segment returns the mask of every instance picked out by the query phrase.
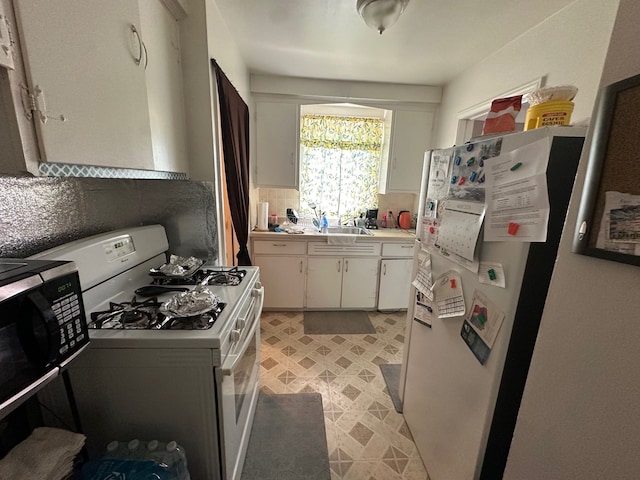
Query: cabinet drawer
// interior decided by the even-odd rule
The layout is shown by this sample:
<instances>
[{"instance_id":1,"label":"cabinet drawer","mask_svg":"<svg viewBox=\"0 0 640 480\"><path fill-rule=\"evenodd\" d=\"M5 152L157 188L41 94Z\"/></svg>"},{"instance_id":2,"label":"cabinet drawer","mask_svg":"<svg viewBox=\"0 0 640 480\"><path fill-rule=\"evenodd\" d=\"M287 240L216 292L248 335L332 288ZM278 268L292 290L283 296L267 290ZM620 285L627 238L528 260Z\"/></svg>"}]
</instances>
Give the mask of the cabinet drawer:
<instances>
[{"instance_id":1,"label":"cabinet drawer","mask_svg":"<svg viewBox=\"0 0 640 480\"><path fill-rule=\"evenodd\" d=\"M306 242L294 241L278 240L274 240L268 241L253 241L253 254L272 254L295 255L306 254Z\"/></svg>"},{"instance_id":2,"label":"cabinet drawer","mask_svg":"<svg viewBox=\"0 0 640 480\"><path fill-rule=\"evenodd\" d=\"M309 242L309 255L352 256L380 256L381 247L380 243L356 243L349 245L330 245L325 242Z\"/></svg>"},{"instance_id":3,"label":"cabinet drawer","mask_svg":"<svg viewBox=\"0 0 640 480\"><path fill-rule=\"evenodd\" d=\"M409 257L413 256L414 250L414 243L384 243L382 247L382 257Z\"/></svg>"}]
</instances>

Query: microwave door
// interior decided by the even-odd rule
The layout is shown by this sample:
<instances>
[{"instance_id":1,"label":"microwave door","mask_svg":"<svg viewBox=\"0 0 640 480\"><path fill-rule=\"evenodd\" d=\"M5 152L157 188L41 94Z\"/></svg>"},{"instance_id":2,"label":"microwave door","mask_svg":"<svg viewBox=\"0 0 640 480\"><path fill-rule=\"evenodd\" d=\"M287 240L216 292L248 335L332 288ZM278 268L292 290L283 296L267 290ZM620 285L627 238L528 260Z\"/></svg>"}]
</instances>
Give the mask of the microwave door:
<instances>
[{"instance_id":1,"label":"microwave door","mask_svg":"<svg viewBox=\"0 0 640 480\"><path fill-rule=\"evenodd\" d=\"M18 325L18 333L25 352L34 364L46 368L57 363L61 341L61 334L57 318L46 298L37 290L26 295L21 307L21 320Z\"/></svg>"},{"instance_id":2,"label":"microwave door","mask_svg":"<svg viewBox=\"0 0 640 480\"><path fill-rule=\"evenodd\" d=\"M0 304L2 314L0 322L0 418L4 417L24 401L57 376L59 370L55 365L60 344L60 333L56 318L48 302L40 292L34 291L27 294L16 296Z\"/></svg>"}]
</instances>

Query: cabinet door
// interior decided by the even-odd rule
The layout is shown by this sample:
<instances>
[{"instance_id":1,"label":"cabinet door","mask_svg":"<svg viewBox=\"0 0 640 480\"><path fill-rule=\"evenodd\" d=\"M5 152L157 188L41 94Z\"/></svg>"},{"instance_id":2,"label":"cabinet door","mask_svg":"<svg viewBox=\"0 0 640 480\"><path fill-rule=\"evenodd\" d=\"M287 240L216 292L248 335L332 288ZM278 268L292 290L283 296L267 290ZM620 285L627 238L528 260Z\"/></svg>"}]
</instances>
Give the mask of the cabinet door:
<instances>
[{"instance_id":1,"label":"cabinet door","mask_svg":"<svg viewBox=\"0 0 640 480\"><path fill-rule=\"evenodd\" d=\"M262 256L256 255L254 258L255 263L260 267L260 277L265 290L264 308L296 308L301 309L303 306L305 282L305 265L306 261L304 256Z\"/></svg>"},{"instance_id":2,"label":"cabinet door","mask_svg":"<svg viewBox=\"0 0 640 480\"><path fill-rule=\"evenodd\" d=\"M381 261L380 282L378 304L378 310L384 310L407 309L408 305L413 259L391 259Z\"/></svg>"},{"instance_id":3,"label":"cabinet door","mask_svg":"<svg viewBox=\"0 0 640 480\"><path fill-rule=\"evenodd\" d=\"M153 164L148 106L145 81L144 61L135 61L140 57L144 58L144 49L133 32L132 25L140 32L138 3L130 0L14 0L24 49L27 76L32 90L38 87L43 91L41 106L47 105L42 115L50 115L45 124L36 113L36 124L45 161L119 167L153 169ZM60 115L64 115L65 121L60 121Z\"/></svg>"},{"instance_id":4,"label":"cabinet door","mask_svg":"<svg viewBox=\"0 0 640 480\"><path fill-rule=\"evenodd\" d=\"M341 295L343 262L341 258L329 257L320 258L314 257L308 257L308 264L306 296L306 308L340 308Z\"/></svg>"},{"instance_id":5,"label":"cabinet door","mask_svg":"<svg viewBox=\"0 0 640 480\"><path fill-rule=\"evenodd\" d=\"M286 103L256 102L256 159L257 166L256 185L286 188L297 188L299 182L298 177L299 108L297 104Z\"/></svg>"},{"instance_id":6,"label":"cabinet door","mask_svg":"<svg viewBox=\"0 0 640 480\"><path fill-rule=\"evenodd\" d=\"M179 33L178 23L161 0L141 0L139 4L142 33L142 38L146 47L146 84L149 107L151 137L155 170L187 172L188 167L183 96Z\"/></svg>"},{"instance_id":7,"label":"cabinet door","mask_svg":"<svg viewBox=\"0 0 640 480\"><path fill-rule=\"evenodd\" d=\"M376 305L376 299L378 276L378 258L357 258L351 257L344 259L344 267L342 289L342 308L374 308Z\"/></svg>"},{"instance_id":8,"label":"cabinet door","mask_svg":"<svg viewBox=\"0 0 640 480\"><path fill-rule=\"evenodd\" d=\"M393 127L391 151L389 159L387 183L384 193L395 192L405 192L418 193L420 189L424 152L431 147L431 137L434 112L396 110L393 114Z\"/></svg>"}]
</instances>

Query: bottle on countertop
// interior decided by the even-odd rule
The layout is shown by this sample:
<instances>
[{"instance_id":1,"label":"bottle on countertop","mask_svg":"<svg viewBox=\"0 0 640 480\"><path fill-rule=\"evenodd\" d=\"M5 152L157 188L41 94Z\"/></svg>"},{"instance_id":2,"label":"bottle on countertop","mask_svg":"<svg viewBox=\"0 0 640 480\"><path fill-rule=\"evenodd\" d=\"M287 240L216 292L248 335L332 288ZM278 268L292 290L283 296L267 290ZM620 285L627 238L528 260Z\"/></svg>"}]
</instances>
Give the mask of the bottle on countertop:
<instances>
[{"instance_id":1,"label":"bottle on countertop","mask_svg":"<svg viewBox=\"0 0 640 480\"><path fill-rule=\"evenodd\" d=\"M387 228L387 215L385 214L383 214L383 217L381 223L381 228Z\"/></svg>"},{"instance_id":2,"label":"bottle on countertop","mask_svg":"<svg viewBox=\"0 0 640 480\"><path fill-rule=\"evenodd\" d=\"M359 217L357 221L357 226L361 228L365 228L365 222L363 213L360 213Z\"/></svg>"},{"instance_id":3,"label":"bottle on countertop","mask_svg":"<svg viewBox=\"0 0 640 480\"><path fill-rule=\"evenodd\" d=\"M392 211L389 211L387 217L387 228L395 228L397 227L395 219Z\"/></svg>"},{"instance_id":4,"label":"bottle on countertop","mask_svg":"<svg viewBox=\"0 0 640 480\"><path fill-rule=\"evenodd\" d=\"M323 232L326 232L327 229L329 225L328 226L328 221L324 212L323 212L321 220L321 228Z\"/></svg>"}]
</instances>

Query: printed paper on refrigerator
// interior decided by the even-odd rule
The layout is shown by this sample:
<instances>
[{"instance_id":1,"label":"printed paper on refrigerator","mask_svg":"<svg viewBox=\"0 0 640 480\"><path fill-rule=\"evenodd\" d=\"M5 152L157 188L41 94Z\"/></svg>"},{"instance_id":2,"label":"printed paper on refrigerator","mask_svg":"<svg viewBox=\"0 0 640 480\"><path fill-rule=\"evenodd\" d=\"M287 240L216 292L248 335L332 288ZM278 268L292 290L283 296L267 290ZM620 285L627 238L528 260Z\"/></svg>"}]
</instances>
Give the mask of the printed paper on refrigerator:
<instances>
[{"instance_id":1,"label":"printed paper on refrigerator","mask_svg":"<svg viewBox=\"0 0 640 480\"><path fill-rule=\"evenodd\" d=\"M520 148L485 161L486 169L487 196L486 200L487 208L484 241L546 242L549 213L549 203L546 176L550 146L550 138L545 138Z\"/></svg>"}]
</instances>

